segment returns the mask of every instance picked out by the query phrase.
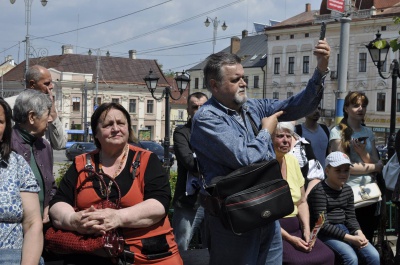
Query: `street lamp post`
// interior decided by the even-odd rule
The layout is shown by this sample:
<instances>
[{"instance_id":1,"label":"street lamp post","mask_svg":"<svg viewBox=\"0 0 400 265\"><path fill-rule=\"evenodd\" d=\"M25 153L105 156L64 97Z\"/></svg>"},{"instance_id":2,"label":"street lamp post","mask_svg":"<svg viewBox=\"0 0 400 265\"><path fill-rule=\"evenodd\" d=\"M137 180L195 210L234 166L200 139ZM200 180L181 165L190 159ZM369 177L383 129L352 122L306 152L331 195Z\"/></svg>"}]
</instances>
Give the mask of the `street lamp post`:
<instances>
[{"instance_id":1,"label":"street lamp post","mask_svg":"<svg viewBox=\"0 0 400 265\"><path fill-rule=\"evenodd\" d=\"M24 0L25 4L25 20L26 28L25 47L25 57L26 62L25 67L25 75L29 67L30 46L29 27L29 26L31 22L31 8L33 0ZM41 0L41 3L43 7L46 6L48 1L46 0ZM10 0L10 3L13 4L17 1L15 0Z\"/></svg>"},{"instance_id":2,"label":"street lamp post","mask_svg":"<svg viewBox=\"0 0 400 265\"><path fill-rule=\"evenodd\" d=\"M376 39L372 41L366 46L370 54L375 66L378 68L379 75L384 79L388 79L388 78L392 77L391 101L390 124L390 129L388 141L388 159L390 159L395 152L395 131L396 109L397 80L399 76L399 63L397 59L393 59L390 69L391 69L389 75L385 77L382 73L381 70L383 64L386 60L387 56L390 46L387 41L384 46L379 48L376 45L377 42L382 41L379 31L376 35Z\"/></svg>"},{"instance_id":3,"label":"street lamp post","mask_svg":"<svg viewBox=\"0 0 400 265\"><path fill-rule=\"evenodd\" d=\"M207 17L205 22L204 23L207 28L210 24L210 19L213 23L213 29L214 27L213 34L213 54L214 54L216 42L217 32L218 26L220 22L216 16L214 19ZM227 28L227 24L226 26L225 20L223 24L221 27L224 32Z\"/></svg>"},{"instance_id":4,"label":"street lamp post","mask_svg":"<svg viewBox=\"0 0 400 265\"><path fill-rule=\"evenodd\" d=\"M169 98L175 100L179 100L187 87L187 86L190 81L190 79L183 71L181 75L177 75L175 78L178 88L180 94L178 98L174 98L171 93L171 87L169 86L165 87L162 93L161 97L155 97L154 93L156 89L159 78L150 68L149 74L144 78L147 87L151 94L154 99L158 100L165 99L165 127L164 150L164 167L167 168L167 172L169 172L170 161L169 157L170 129L170 105Z\"/></svg>"}]
</instances>

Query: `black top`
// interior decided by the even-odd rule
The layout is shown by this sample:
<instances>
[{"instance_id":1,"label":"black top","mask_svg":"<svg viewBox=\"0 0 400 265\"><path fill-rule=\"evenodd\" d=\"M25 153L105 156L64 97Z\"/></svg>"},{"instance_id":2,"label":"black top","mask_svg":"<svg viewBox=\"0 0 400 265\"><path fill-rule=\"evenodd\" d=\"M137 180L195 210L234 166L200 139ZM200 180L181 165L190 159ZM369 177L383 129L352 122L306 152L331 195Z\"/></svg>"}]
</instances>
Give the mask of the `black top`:
<instances>
[{"instance_id":1,"label":"black top","mask_svg":"<svg viewBox=\"0 0 400 265\"><path fill-rule=\"evenodd\" d=\"M193 152L190 144L191 126L191 119L185 125L176 128L173 135L174 145L174 151L176 156L177 164L177 180L173 199L173 203L174 207L197 209L199 207L199 203L197 203L198 191L195 194L186 196L185 192L186 192L187 172L197 173L198 172L196 160L193 156Z\"/></svg>"},{"instance_id":2,"label":"black top","mask_svg":"<svg viewBox=\"0 0 400 265\"><path fill-rule=\"evenodd\" d=\"M344 224L348 229L351 234L360 229L359 223L356 218L354 206L354 196L351 187L346 184L343 186L342 190L336 190L331 188L323 181L322 181L316 185L309 194L307 199L310 212L310 226L314 226L321 212L325 212L325 222L320 231L319 234L343 240L346 233L342 230L333 225L337 224Z\"/></svg>"},{"instance_id":3,"label":"black top","mask_svg":"<svg viewBox=\"0 0 400 265\"><path fill-rule=\"evenodd\" d=\"M163 168L157 156L151 152L144 176L144 200L151 198L158 200L164 207L167 214L171 198L171 193L168 176ZM69 168L60 183L60 185L54 197L50 202L50 207L58 202L65 202L73 206L75 201L74 192L76 186L78 175L76 168L75 161ZM136 151L129 150L127 161L125 166L118 176L115 179L121 191L121 198L127 194L133 183L132 175L130 172L135 152ZM100 190L99 182L95 180L93 185L96 192L99 197L102 197ZM115 200L118 196L117 189L111 189L110 198L111 200ZM96 171L99 172L99 153L94 155L96 167ZM110 180L105 179L107 186Z\"/></svg>"}]
</instances>

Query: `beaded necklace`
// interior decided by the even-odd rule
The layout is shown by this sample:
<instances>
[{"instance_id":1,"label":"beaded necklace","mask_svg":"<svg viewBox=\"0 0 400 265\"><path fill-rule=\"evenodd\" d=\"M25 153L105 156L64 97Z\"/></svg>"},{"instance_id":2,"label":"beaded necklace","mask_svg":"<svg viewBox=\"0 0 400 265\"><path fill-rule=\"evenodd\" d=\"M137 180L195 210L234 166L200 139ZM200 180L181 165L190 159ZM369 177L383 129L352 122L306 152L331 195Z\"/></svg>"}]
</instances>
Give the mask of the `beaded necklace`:
<instances>
[{"instance_id":1,"label":"beaded necklace","mask_svg":"<svg viewBox=\"0 0 400 265\"><path fill-rule=\"evenodd\" d=\"M126 145L123 152L124 152L123 156L120 161L118 168L112 177L114 179L121 172L123 164L125 163L128 152L128 145ZM103 188L101 181L99 182L100 184L100 191L102 196L109 196L111 192L111 188L113 184L113 181L110 180L108 186ZM104 173L103 169L101 151L99 154L99 171L102 173Z\"/></svg>"}]
</instances>

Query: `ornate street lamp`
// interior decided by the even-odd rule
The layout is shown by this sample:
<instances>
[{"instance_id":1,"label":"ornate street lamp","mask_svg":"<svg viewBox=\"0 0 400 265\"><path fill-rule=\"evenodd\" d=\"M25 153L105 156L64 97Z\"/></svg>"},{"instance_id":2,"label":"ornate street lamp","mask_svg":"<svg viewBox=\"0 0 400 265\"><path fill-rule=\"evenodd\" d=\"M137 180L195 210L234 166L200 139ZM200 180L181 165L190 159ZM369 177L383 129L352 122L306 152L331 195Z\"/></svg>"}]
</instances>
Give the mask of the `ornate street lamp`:
<instances>
[{"instance_id":1,"label":"ornate street lamp","mask_svg":"<svg viewBox=\"0 0 400 265\"><path fill-rule=\"evenodd\" d=\"M205 22L204 23L207 28L211 23L210 20L213 22L213 29L214 27L213 36L213 54L214 54L216 42L217 32L218 26L220 22L216 16L214 19L207 17ZM223 24L221 27L224 32L227 28L228 27L224 21Z\"/></svg>"},{"instance_id":2,"label":"ornate street lamp","mask_svg":"<svg viewBox=\"0 0 400 265\"><path fill-rule=\"evenodd\" d=\"M392 77L391 107L390 118L390 129L388 143L388 159L390 159L395 152L395 131L396 109L397 80L399 76L399 63L397 59L393 60L390 68L390 72L388 76L384 77L381 71L382 66L386 60L387 56L390 46L388 41L382 42L381 35L378 30L376 38L367 45L366 46L370 54L375 66L378 68L378 72L380 76L384 79L388 79ZM380 44L384 43L384 46L377 46L378 42Z\"/></svg>"},{"instance_id":3,"label":"ornate street lamp","mask_svg":"<svg viewBox=\"0 0 400 265\"><path fill-rule=\"evenodd\" d=\"M154 94L156 90L159 78L150 68L149 74L143 78L146 83L146 85L151 94L154 99L159 100L165 98L165 127L164 150L164 167L167 168L167 172L169 173L170 160L169 157L170 133L170 105L169 98L175 100L179 100L187 87L188 83L190 82L190 78L186 75L184 71L179 75L177 74L175 78L178 88L180 94L178 98L174 98L171 93L171 88L172 87L168 86L163 89L161 97L156 97Z\"/></svg>"}]
</instances>

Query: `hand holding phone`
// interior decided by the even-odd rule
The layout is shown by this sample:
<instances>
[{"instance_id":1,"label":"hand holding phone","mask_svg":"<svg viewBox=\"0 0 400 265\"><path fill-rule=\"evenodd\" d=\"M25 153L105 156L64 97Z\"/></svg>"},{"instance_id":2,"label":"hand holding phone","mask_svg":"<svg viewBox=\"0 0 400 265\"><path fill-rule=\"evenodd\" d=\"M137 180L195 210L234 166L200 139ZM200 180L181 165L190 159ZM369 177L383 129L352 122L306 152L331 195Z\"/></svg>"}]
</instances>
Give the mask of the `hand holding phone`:
<instances>
[{"instance_id":1,"label":"hand holding phone","mask_svg":"<svg viewBox=\"0 0 400 265\"><path fill-rule=\"evenodd\" d=\"M326 31L326 24L327 23L323 22L321 23L320 36L319 40L324 40Z\"/></svg>"},{"instance_id":2,"label":"hand holding phone","mask_svg":"<svg viewBox=\"0 0 400 265\"><path fill-rule=\"evenodd\" d=\"M361 143L365 143L366 139L368 139L368 137L361 137L357 138L357 141Z\"/></svg>"}]
</instances>

